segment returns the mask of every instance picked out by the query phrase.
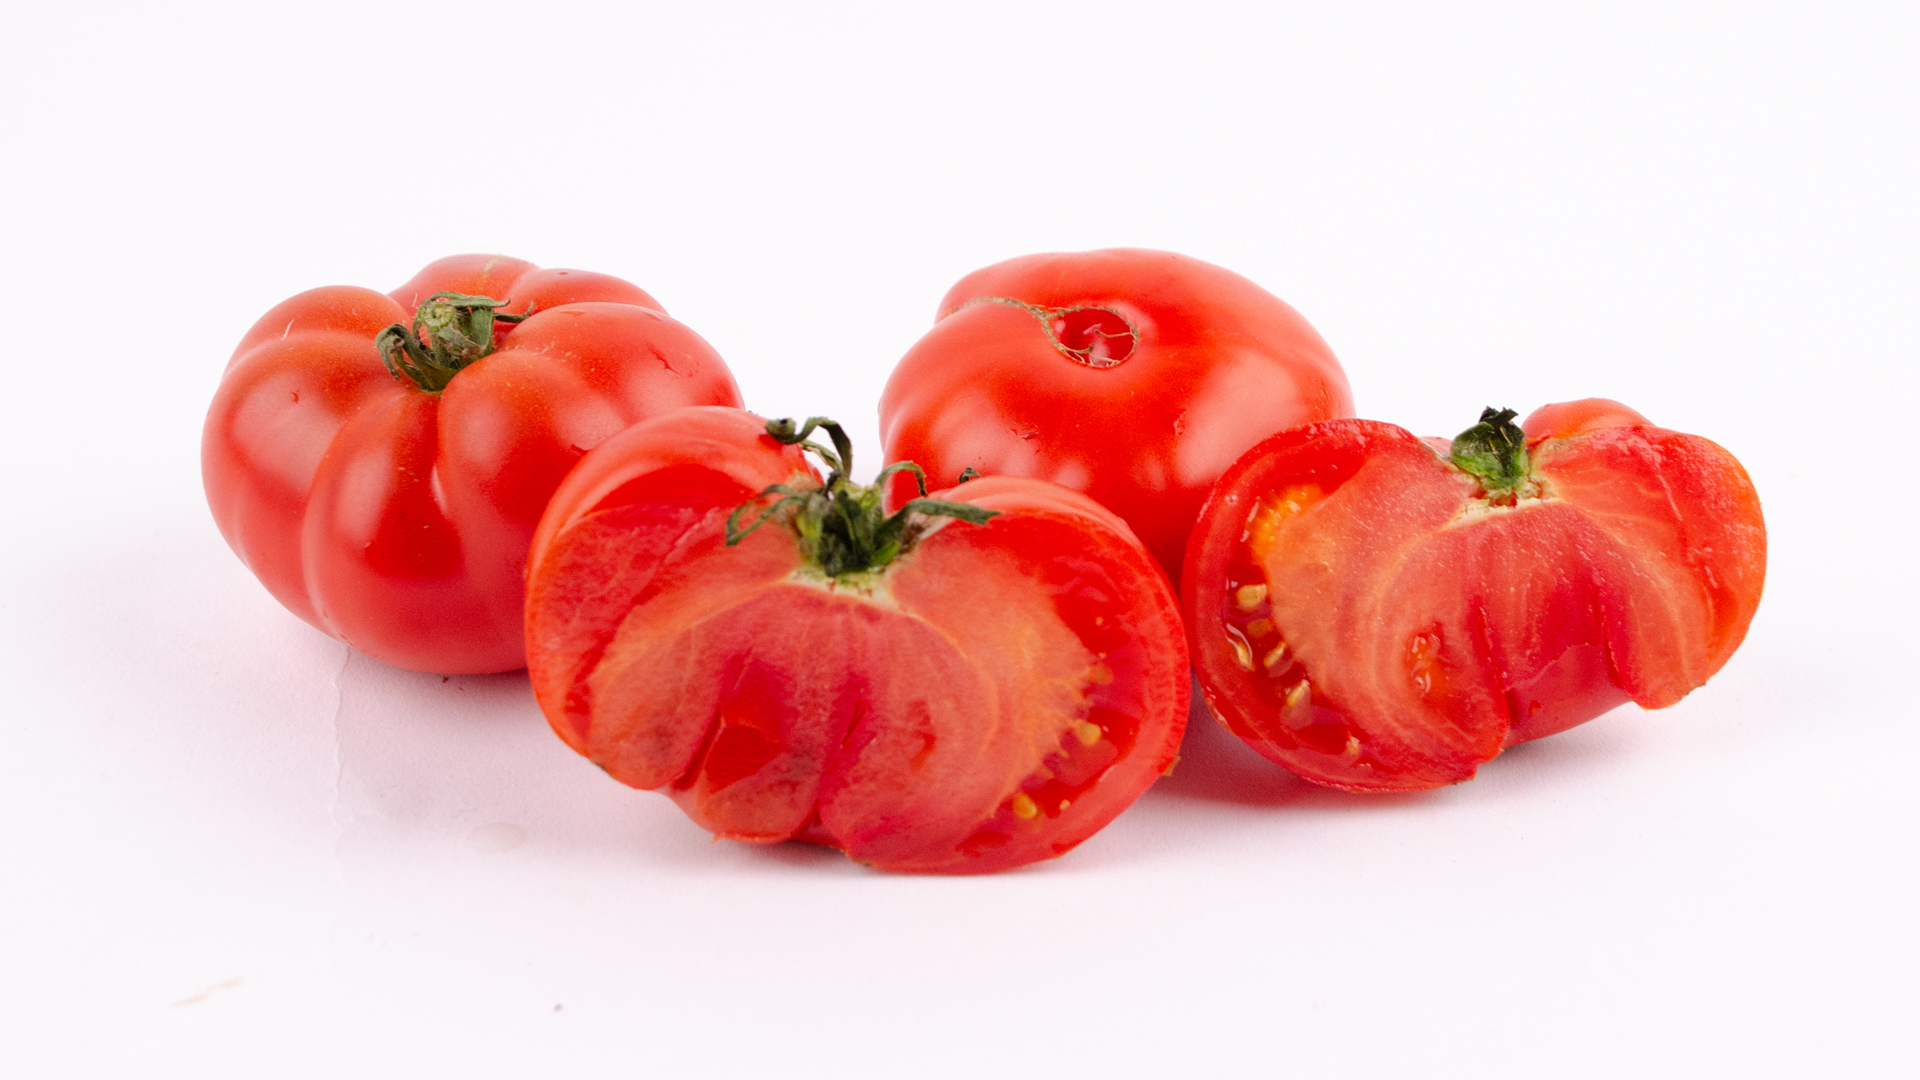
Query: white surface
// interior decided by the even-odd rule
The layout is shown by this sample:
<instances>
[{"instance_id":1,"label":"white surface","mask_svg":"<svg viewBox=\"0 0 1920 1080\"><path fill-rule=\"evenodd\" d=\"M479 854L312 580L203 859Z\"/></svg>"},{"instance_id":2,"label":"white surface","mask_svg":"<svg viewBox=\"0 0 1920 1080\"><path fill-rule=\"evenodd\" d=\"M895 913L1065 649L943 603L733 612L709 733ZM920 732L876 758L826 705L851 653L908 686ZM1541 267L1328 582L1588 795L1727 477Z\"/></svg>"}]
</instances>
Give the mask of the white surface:
<instances>
[{"instance_id":1,"label":"white surface","mask_svg":"<svg viewBox=\"0 0 1920 1080\"><path fill-rule=\"evenodd\" d=\"M1913 411L1920 280L1920 37L1913 6L1635 5L1575 16L1536 6L1006 6L791 8L468 6L10 11L0 49L0 284L8 301L0 441L0 1070L15 1076L730 1075L1866 1076L1910 1068L1916 1007ZM1290 780L1200 722L1179 770L1106 831L1057 864L987 880L880 877L818 850L714 845L663 798L618 787L548 734L520 675L448 680L382 669L282 612L222 545L198 489L200 419L233 342L272 303L319 283L393 287L434 256L478 249L627 276L717 345L760 412L844 418L872 470L882 381L961 273L1015 254L1127 244L1175 249L1246 273L1302 310L1346 363L1362 414L1451 435L1483 407L1606 395L1733 449L1761 489L1773 541L1768 591L1746 646L1712 683L1667 713L1621 712L1498 760L1470 785L1411 798L1348 798Z\"/></svg>"}]
</instances>

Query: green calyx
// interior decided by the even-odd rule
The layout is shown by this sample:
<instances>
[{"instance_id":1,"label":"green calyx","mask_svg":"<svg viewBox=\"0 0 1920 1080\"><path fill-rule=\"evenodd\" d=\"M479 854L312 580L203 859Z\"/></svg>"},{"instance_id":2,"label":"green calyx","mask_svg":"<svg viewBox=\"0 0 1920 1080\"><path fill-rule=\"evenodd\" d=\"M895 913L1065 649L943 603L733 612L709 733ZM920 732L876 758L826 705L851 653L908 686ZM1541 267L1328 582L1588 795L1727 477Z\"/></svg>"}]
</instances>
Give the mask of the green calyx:
<instances>
[{"instance_id":1,"label":"green calyx","mask_svg":"<svg viewBox=\"0 0 1920 1080\"><path fill-rule=\"evenodd\" d=\"M852 457L851 442L839 424L818 416L797 427L791 418L769 421L766 433L785 445L799 445L818 456L831 470L824 484L803 488L774 484L734 510L725 525L726 544L733 547L772 518L781 518L799 538L804 559L832 578L880 570L911 546L923 530L923 517L946 516L981 525L999 512L968 504L926 498L925 473L911 461L885 467L870 486L855 485L848 480ZM909 501L891 515L883 513L882 496L886 479L902 470L914 474L921 497ZM825 430L833 443L832 451L807 439L817 428ZM743 529L738 523L744 514L758 507L759 515Z\"/></svg>"},{"instance_id":2,"label":"green calyx","mask_svg":"<svg viewBox=\"0 0 1920 1080\"><path fill-rule=\"evenodd\" d=\"M1510 409L1496 410L1490 407L1483 410L1480 421L1456 437L1451 444L1451 460L1455 466L1473 475L1478 479L1485 494L1495 502L1512 502L1531 480L1525 432L1513 422L1518 413Z\"/></svg>"},{"instance_id":3,"label":"green calyx","mask_svg":"<svg viewBox=\"0 0 1920 1080\"><path fill-rule=\"evenodd\" d=\"M375 340L386 367L395 379L408 379L425 392L440 393L457 372L494 351L494 323L516 323L527 318L531 311L514 316L496 311L507 301L450 292L438 292L419 305L410 328L397 323L384 328Z\"/></svg>"}]
</instances>

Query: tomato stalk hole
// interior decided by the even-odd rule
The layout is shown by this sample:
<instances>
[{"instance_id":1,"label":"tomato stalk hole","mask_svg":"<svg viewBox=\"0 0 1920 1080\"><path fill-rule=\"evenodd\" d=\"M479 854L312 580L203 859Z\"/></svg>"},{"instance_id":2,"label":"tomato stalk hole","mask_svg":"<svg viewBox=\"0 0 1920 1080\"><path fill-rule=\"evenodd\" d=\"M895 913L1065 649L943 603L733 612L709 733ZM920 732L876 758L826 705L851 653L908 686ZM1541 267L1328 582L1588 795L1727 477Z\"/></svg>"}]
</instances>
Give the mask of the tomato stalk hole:
<instances>
[{"instance_id":1,"label":"tomato stalk hole","mask_svg":"<svg viewBox=\"0 0 1920 1080\"><path fill-rule=\"evenodd\" d=\"M1060 349L1072 359L1093 368L1115 367L1129 358L1138 340L1132 326L1117 313L1104 308L1088 307L1053 312L1046 321L1049 332Z\"/></svg>"}]
</instances>

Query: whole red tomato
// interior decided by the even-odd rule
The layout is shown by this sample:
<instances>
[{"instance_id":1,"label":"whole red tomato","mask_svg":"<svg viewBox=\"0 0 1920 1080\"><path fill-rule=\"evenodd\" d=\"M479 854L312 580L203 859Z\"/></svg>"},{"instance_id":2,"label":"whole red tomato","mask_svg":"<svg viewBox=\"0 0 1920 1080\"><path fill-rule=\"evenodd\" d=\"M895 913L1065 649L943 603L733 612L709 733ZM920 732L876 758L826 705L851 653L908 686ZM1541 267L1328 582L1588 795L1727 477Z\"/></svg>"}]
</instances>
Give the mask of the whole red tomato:
<instances>
[{"instance_id":1,"label":"whole red tomato","mask_svg":"<svg viewBox=\"0 0 1920 1080\"><path fill-rule=\"evenodd\" d=\"M915 460L942 483L970 468L983 475L1037 476L1086 493L1124 518L1176 582L1188 532L1213 481L1245 450L1275 431L1311 421L1351 415L1352 405L1345 374L1324 341L1296 311L1252 282L1225 269L1176 254L1133 248L1033 256L994 265L962 278L941 302L935 326L899 362L884 391L879 412L887 461ZM912 497L908 480L896 477L893 497Z\"/></svg>"},{"instance_id":2,"label":"whole red tomato","mask_svg":"<svg viewBox=\"0 0 1920 1080\"><path fill-rule=\"evenodd\" d=\"M638 424L589 453L556 492L533 543L526 601L529 669L537 699L559 736L622 783L668 793L697 823L719 836L762 843L799 838L838 847L860 862L891 870L960 873L1001 870L1062 854L1105 825L1171 765L1184 727L1188 684L1186 651L1175 600L1150 556L1119 520L1079 493L1021 477L977 480L884 515L879 490L846 483L850 449L837 426L826 424L836 448L806 444L833 468L823 482L794 444L813 431L730 409L689 409Z\"/></svg>"},{"instance_id":3,"label":"whole red tomato","mask_svg":"<svg viewBox=\"0 0 1920 1080\"><path fill-rule=\"evenodd\" d=\"M237 346L206 419L202 474L213 515L229 544L276 598L308 623L378 659L406 668L449 673L503 671L523 666L523 575L529 539L552 490L582 453L634 421L684 405L739 404L737 385L719 356L695 333L668 317L649 294L617 278L585 271L545 269L498 255L440 259L390 295L348 285L315 289L278 305Z\"/></svg>"},{"instance_id":4,"label":"whole red tomato","mask_svg":"<svg viewBox=\"0 0 1920 1080\"><path fill-rule=\"evenodd\" d=\"M1706 439L1661 429L1618 402L1593 399L1543 407L1516 428L1511 411L1491 411L1452 443L1424 441L1393 425L1361 420L1332 420L1279 433L1248 452L1217 484L1189 541L1183 598L1193 657L1207 701L1222 723L1265 756L1315 782L1356 791L1416 790L1465 780L1507 746L1562 731L1631 700L1648 709L1672 705L1723 667L1743 638L1761 597L1767 543L1759 501L1746 472L1728 452Z\"/></svg>"}]
</instances>

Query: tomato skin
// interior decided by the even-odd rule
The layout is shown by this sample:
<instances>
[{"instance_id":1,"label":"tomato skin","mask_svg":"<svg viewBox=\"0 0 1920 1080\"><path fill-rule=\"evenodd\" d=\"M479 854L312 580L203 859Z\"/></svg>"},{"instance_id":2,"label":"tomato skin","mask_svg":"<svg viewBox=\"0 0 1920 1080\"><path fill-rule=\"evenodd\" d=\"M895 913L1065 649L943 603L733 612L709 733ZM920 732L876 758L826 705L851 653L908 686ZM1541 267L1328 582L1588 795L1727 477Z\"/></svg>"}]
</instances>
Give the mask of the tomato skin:
<instances>
[{"instance_id":1,"label":"tomato skin","mask_svg":"<svg viewBox=\"0 0 1920 1080\"><path fill-rule=\"evenodd\" d=\"M918 542L882 570L842 582L803 565L794 533L772 522L728 548L721 527L735 508L769 484L819 482L798 451L766 436L762 419L734 409L685 409L635 425L589 454L556 492L533 543L528 583L527 648L534 694L560 737L624 784L663 791L715 835L758 843L798 838L837 847L860 862L897 872L974 873L1007 869L1062 854L1105 825L1171 765L1185 724L1188 661L1176 601L1156 564L1123 523L1083 495L1029 478L983 478L935 496L999 511L983 525L930 517Z\"/></svg>"},{"instance_id":2,"label":"tomato skin","mask_svg":"<svg viewBox=\"0 0 1920 1080\"><path fill-rule=\"evenodd\" d=\"M1636 411L1616 401L1608 399L1591 398L1571 402L1548 404L1534 411L1522 424L1530 446L1536 446L1547 438L1570 438L1576 435L1611 427L1651 426L1651 422Z\"/></svg>"},{"instance_id":3,"label":"tomato skin","mask_svg":"<svg viewBox=\"0 0 1920 1080\"><path fill-rule=\"evenodd\" d=\"M1534 488L1510 506L1484 500L1479 483L1426 441L1390 424L1340 419L1281 432L1248 452L1216 485L1190 541L1182 599L1196 670L1214 716L1254 749L1309 780L1353 791L1418 790L1466 780L1505 747L1565 730L1630 700L1648 709L1671 706L1721 668L1742 640L1760 599L1765 573L1765 526L1751 480L1730 453L1705 439L1656 427L1619 403L1591 400L1544 407L1527 421Z\"/></svg>"},{"instance_id":4,"label":"tomato skin","mask_svg":"<svg viewBox=\"0 0 1920 1080\"><path fill-rule=\"evenodd\" d=\"M524 666L523 579L527 546L549 495L582 453L636 420L686 404L739 404L738 390L723 361L697 334L666 316L650 295L617 277L545 268L500 256L473 255L438 260L391 295L346 285L310 290L275 307L244 336L227 366L203 430L203 477L211 510L228 543L280 602L308 623L382 661L414 670L454 673L505 671ZM429 393L388 373L374 340L385 326L411 323L416 305L438 291L506 299L502 312L533 316L495 327L496 350L458 372L441 393Z\"/></svg>"},{"instance_id":5,"label":"tomato skin","mask_svg":"<svg viewBox=\"0 0 1920 1080\"><path fill-rule=\"evenodd\" d=\"M917 461L937 484L950 482L970 466L983 475L1037 476L1090 495L1126 521L1177 582L1187 534L1212 483L1240 454L1277 429L1353 413L1347 378L1325 342L1296 311L1249 280L1222 268L1176 254L1134 248L1020 257L968 274L941 301L934 328L908 351L890 377L879 407L886 461ZM1104 309L1132 329L1131 351L1118 363L1068 355L1077 327L1043 318L1039 309ZM1085 339L1108 353L1128 342L1089 333ZM912 497L912 484L903 476L890 492L897 503Z\"/></svg>"}]
</instances>

